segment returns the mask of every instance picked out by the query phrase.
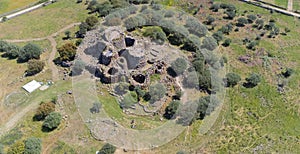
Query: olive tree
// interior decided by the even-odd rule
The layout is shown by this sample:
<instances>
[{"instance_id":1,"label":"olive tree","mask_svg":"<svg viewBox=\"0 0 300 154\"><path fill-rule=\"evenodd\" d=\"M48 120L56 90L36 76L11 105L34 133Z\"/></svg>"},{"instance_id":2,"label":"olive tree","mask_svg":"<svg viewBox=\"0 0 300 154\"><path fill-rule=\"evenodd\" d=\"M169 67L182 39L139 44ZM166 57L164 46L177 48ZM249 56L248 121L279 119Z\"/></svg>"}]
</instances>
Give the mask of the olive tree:
<instances>
[{"instance_id":1,"label":"olive tree","mask_svg":"<svg viewBox=\"0 0 300 154\"><path fill-rule=\"evenodd\" d=\"M26 62L31 59L39 59L42 52L42 50L38 45L30 43L27 44L20 50L18 60L22 62Z\"/></svg>"},{"instance_id":2,"label":"olive tree","mask_svg":"<svg viewBox=\"0 0 300 154\"><path fill-rule=\"evenodd\" d=\"M34 59L32 59L28 61L28 67L26 71L26 75L27 75L29 76L34 75L42 71L45 65L45 62Z\"/></svg>"},{"instance_id":3,"label":"olive tree","mask_svg":"<svg viewBox=\"0 0 300 154\"><path fill-rule=\"evenodd\" d=\"M45 120L42 126L48 131L54 130L56 128L60 125L62 118L61 114L57 112L51 112L45 119Z\"/></svg>"},{"instance_id":4,"label":"olive tree","mask_svg":"<svg viewBox=\"0 0 300 154\"><path fill-rule=\"evenodd\" d=\"M42 147L41 142L42 141L38 138L33 137L26 139L24 142L25 145L24 154L40 154L41 152Z\"/></svg>"},{"instance_id":5,"label":"olive tree","mask_svg":"<svg viewBox=\"0 0 300 154\"><path fill-rule=\"evenodd\" d=\"M245 87L251 87L249 88L254 87L260 83L261 81L261 76L260 75L256 73L253 73L249 75L250 76L246 78L247 84L246 82Z\"/></svg>"},{"instance_id":6,"label":"olive tree","mask_svg":"<svg viewBox=\"0 0 300 154\"><path fill-rule=\"evenodd\" d=\"M241 81L241 78L238 74L234 73L227 73L226 76L226 86L231 87L235 87L233 86L237 85L238 82Z\"/></svg>"},{"instance_id":7,"label":"olive tree","mask_svg":"<svg viewBox=\"0 0 300 154\"><path fill-rule=\"evenodd\" d=\"M98 154L114 154L116 150L116 147L115 146L108 143L107 143L99 150Z\"/></svg>"},{"instance_id":8,"label":"olive tree","mask_svg":"<svg viewBox=\"0 0 300 154\"><path fill-rule=\"evenodd\" d=\"M153 103L157 101L158 101L165 96L166 90L165 86L164 85L160 83L156 83L156 84L150 86L149 88L149 92L150 98L151 96L150 102Z\"/></svg>"}]
</instances>

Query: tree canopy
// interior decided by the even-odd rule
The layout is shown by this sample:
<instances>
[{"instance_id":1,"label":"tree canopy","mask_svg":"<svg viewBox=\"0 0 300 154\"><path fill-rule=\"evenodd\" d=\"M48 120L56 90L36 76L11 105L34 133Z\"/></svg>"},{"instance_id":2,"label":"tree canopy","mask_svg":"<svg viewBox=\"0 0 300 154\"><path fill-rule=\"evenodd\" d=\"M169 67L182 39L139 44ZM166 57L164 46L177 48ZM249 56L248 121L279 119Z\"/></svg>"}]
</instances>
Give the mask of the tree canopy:
<instances>
[{"instance_id":1,"label":"tree canopy","mask_svg":"<svg viewBox=\"0 0 300 154\"><path fill-rule=\"evenodd\" d=\"M40 154L41 152L42 147L41 142L42 141L38 138L32 137L30 138L29 138L24 141L25 147L24 154Z\"/></svg>"},{"instance_id":2,"label":"tree canopy","mask_svg":"<svg viewBox=\"0 0 300 154\"><path fill-rule=\"evenodd\" d=\"M42 71L45 65L45 62L34 59L32 59L28 61L28 69L27 67L26 75L30 76L33 75L34 75Z\"/></svg>"},{"instance_id":3,"label":"tree canopy","mask_svg":"<svg viewBox=\"0 0 300 154\"><path fill-rule=\"evenodd\" d=\"M60 60L63 61L70 61L74 60L76 53L77 48L76 45L71 42L69 42L65 44L58 48L57 50L60 56Z\"/></svg>"},{"instance_id":4,"label":"tree canopy","mask_svg":"<svg viewBox=\"0 0 300 154\"><path fill-rule=\"evenodd\" d=\"M43 126L46 130L50 131L56 128L60 125L62 118L61 114L57 112L51 112L45 119L44 124L43 122Z\"/></svg>"},{"instance_id":5,"label":"tree canopy","mask_svg":"<svg viewBox=\"0 0 300 154\"><path fill-rule=\"evenodd\" d=\"M26 44L20 51L19 54L19 58L18 60L22 62L26 62L31 59L39 59L42 52L42 50L38 45L30 43Z\"/></svg>"}]
</instances>

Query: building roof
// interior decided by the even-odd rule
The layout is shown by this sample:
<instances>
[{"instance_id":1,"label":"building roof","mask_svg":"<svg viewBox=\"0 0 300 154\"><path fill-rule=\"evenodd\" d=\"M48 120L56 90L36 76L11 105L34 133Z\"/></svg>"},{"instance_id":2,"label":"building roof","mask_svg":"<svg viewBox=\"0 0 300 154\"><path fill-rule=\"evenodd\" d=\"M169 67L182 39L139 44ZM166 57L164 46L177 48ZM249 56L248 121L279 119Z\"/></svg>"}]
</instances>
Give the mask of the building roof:
<instances>
[{"instance_id":1,"label":"building roof","mask_svg":"<svg viewBox=\"0 0 300 154\"><path fill-rule=\"evenodd\" d=\"M34 80L32 80L32 81L28 83L22 87L24 89L28 92L30 93L34 91L40 87L41 87L41 84L38 82Z\"/></svg>"}]
</instances>

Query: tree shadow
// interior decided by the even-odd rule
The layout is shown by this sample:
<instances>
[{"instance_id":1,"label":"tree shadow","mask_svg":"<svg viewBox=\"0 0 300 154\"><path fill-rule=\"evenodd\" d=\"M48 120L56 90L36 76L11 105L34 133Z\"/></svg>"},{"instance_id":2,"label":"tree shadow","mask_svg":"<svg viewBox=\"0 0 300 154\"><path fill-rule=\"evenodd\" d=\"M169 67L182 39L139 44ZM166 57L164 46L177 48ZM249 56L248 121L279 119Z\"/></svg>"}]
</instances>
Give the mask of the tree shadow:
<instances>
[{"instance_id":1,"label":"tree shadow","mask_svg":"<svg viewBox=\"0 0 300 154\"><path fill-rule=\"evenodd\" d=\"M245 88L254 88L256 85L253 84L248 82L244 82L243 85Z\"/></svg>"}]
</instances>

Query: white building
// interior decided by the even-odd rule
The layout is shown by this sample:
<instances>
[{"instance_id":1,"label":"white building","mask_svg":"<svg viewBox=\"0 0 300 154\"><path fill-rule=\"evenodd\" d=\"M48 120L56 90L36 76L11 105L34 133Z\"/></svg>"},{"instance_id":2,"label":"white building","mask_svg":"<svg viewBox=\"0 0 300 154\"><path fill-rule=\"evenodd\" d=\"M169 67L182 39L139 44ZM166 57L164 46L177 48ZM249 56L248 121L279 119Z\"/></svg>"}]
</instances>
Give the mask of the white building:
<instances>
[{"instance_id":1,"label":"white building","mask_svg":"<svg viewBox=\"0 0 300 154\"><path fill-rule=\"evenodd\" d=\"M34 80L32 80L32 81L28 83L22 87L24 89L28 92L30 93L34 91L40 87L41 87L41 84L38 82Z\"/></svg>"}]
</instances>

